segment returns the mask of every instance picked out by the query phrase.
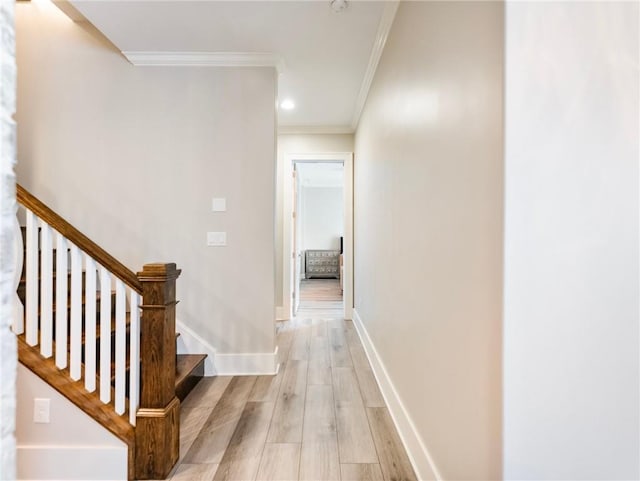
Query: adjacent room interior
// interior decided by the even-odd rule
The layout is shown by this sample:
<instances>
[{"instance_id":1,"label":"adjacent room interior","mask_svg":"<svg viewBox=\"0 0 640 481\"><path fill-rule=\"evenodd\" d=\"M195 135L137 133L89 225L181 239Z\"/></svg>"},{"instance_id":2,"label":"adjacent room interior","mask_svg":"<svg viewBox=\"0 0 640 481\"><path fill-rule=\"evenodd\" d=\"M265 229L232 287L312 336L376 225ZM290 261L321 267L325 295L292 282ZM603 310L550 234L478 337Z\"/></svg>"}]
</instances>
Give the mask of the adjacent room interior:
<instances>
[{"instance_id":1,"label":"adjacent room interior","mask_svg":"<svg viewBox=\"0 0 640 481\"><path fill-rule=\"evenodd\" d=\"M294 315L302 314L308 310L343 309L344 250L344 164L339 162L295 161L294 166L294 216L293 243L295 252L294 281Z\"/></svg>"}]
</instances>

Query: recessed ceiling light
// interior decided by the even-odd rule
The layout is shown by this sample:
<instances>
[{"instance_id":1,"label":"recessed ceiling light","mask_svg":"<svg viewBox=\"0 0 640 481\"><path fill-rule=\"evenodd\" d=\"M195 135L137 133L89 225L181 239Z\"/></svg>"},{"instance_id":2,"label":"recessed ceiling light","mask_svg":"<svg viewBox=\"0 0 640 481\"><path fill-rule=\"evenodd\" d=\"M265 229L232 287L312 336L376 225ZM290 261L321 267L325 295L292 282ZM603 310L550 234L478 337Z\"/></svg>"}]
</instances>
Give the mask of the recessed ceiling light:
<instances>
[{"instance_id":1,"label":"recessed ceiling light","mask_svg":"<svg viewBox=\"0 0 640 481\"><path fill-rule=\"evenodd\" d=\"M282 101L280 105L281 109L286 110L293 110L295 107L295 103L290 99L286 99Z\"/></svg>"},{"instance_id":2,"label":"recessed ceiling light","mask_svg":"<svg viewBox=\"0 0 640 481\"><path fill-rule=\"evenodd\" d=\"M344 11L348 6L348 2L345 0L332 0L330 4L331 8L334 13L339 13Z\"/></svg>"}]
</instances>

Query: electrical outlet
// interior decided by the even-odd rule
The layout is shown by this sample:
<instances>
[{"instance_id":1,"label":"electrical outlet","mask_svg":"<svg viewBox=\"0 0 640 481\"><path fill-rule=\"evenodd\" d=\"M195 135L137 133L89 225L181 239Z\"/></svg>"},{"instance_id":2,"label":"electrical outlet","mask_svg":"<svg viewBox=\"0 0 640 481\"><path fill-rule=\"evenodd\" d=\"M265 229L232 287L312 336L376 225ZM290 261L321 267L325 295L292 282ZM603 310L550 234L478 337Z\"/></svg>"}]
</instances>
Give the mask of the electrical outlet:
<instances>
[{"instance_id":1,"label":"electrical outlet","mask_svg":"<svg viewBox=\"0 0 640 481\"><path fill-rule=\"evenodd\" d=\"M34 398L34 414L33 418L35 423L50 423L50 398Z\"/></svg>"},{"instance_id":2,"label":"electrical outlet","mask_svg":"<svg viewBox=\"0 0 640 481\"><path fill-rule=\"evenodd\" d=\"M207 232L207 246L227 246L226 232Z\"/></svg>"}]
</instances>

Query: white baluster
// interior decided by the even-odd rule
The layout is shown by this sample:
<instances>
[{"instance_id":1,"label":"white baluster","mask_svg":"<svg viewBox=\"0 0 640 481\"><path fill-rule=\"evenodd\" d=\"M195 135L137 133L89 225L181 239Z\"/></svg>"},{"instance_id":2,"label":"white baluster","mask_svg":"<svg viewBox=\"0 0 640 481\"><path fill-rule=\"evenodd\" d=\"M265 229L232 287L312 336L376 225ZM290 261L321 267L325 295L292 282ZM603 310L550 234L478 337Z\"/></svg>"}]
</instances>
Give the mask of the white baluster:
<instances>
[{"instance_id":1,"label":"white baluster","mask_svg":"<svg viewBox=\"0 0 640 481\"><path fill-rule=\"evenodd\" d=\"M38 279L39 275L38 260L39 243L38 238L38 220L34 213L27 209L26 242L27 242L26 261L26 341L29 345L34 346L38 344Z\"/></svg>"},{"instance_id":2,"label":"white baluster","mask_svg":"<svg viewBox=\"0 0 640 481\"><path fill-rule=\"evenodd\" d=\"M58 234L56 248L56 301L57 307L55 315L56 347L56 366L62 370L67 367L68 351L68 311L67 307L69 299L68 292L68 246L67 241L62 234Z\"/></svg>"},{"instance_id":3,"label":"white baluster","mask_svg":"<svg viewBox=\"0 0 640 481\"><path fill-rule=\"evenodd\" d=\"M82 255L77 246L71 243L71 315L70 338L70 375L73 380L79 380L81 376L82 321Z\"/></svg>"},{"instance_id":4,"label":"white baluster","mask_svg":"<svg viewBox=\"0 0 640 481\"><path fill-rule=\"evenodd\" d=\"M125 410L126 362L126 292L124 283L120 279L116 279L116 332L115 369L116 373L115 380L115 410L117 414L123 414Z\"/></svg>"},{"instance_id":5,"label":"white baluster","mask_svg":"<svg viewBox=\"0 0 640 481\"><path fill-rule=\"evenodd\" d=\"M100 363L100 398L102 402L109 403L111 399L111 275L102 265L100 268Z\"/></svg>"},{"instance_id":6,"label":"white baluster","mask_svg":"<svg viewBox=\"0 0 640 481\"><path fill-rule=\"evenodd\" d=\"M40 345L40 351L43 357L48 358L52 356L53 352L53 252L52 231L51 227L41 220L41 268L40 285L41 299L40 314L41 322ZM66 303L60 302L58 308L66 308Z\"/></svg>"},{"instance_id":7,"label":"white baluster","mask_svg":"<svg viewBox=\"0 0 640 481\"><path fill-rule=\"evenodd\" d=\"M13 241L14 247L14 273L13 286L14 290L13 317L12 329L14 333L18 335L24 333L24 306L21 299L18 295L17 290L21 280L24 260L24 245L21 228L17 216L13 218L14 230L14 237Z\"/></svg>"},{"instance_id":8,"label":"white baluster","mask_svg":"<svg viewBox=\"0 0 640 481\"><path fill-rule=\"evenodd\" d=\"M97 269L95 261L85 253L85 274L86 278L85 291L85 357L84 361L85 367L85 388L90 392L95 391L96 387L96 290L96 271Z\"/></svg>"},{"instance_id":9,"label":"white baluster","mask_svg":"<svg viewBox=\"0 0 640 481\"><path fill-rule=\"evenodd\" d=\"M129 409L130 423L135 426L136 422L136 416L139 400L139 372L140 322L140 309L141 299L139 294L130 289L130 366Z\"/></svg>"}]
</instances>

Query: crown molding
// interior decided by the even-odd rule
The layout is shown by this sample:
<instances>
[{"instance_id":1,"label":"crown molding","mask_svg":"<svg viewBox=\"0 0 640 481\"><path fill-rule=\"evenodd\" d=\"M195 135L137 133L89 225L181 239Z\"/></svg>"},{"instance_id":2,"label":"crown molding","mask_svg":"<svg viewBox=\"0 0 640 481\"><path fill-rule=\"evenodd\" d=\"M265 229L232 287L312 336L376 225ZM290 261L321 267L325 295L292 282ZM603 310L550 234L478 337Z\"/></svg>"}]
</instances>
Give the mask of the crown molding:
<instances>
[{"instance_id":1,"label":"crown molding","mask_svg":"<svg viewBox=\"0 0 640 481\"><path fill-rule=\"evenodd\" d=\"M278 135L298 135L321 134L354 134L354 130L351 126L309 125L301 125L297 126L293 125L284 125L278 127Z\"/></svg>"},{"instance_id":2,"label":"crown molding","mask_svg":"<svg viewBox=\"0 0 640 481\"><path fill-rule=\"evenodd\" d=\"M239 52L168 52L146 51L123 51L122 53L130 63L136 66L171 66L194 67L273 67L281 74L285 67L283 58L279 54L269 53Z\"/></svg>"},{"instance_id":3,"label":"crown molding","mask_svg":"<svg viewBox=\"0 0 640 481\"><path fill-rule=\"evenodd\" d=\"M378 28L375 41L370 56L369 61L356 102L351 124L352 129L354 132L358 124L374 77L381 57L399 5L399 1L386 2L384 9Z\"/></svg>"}]
</instances>

